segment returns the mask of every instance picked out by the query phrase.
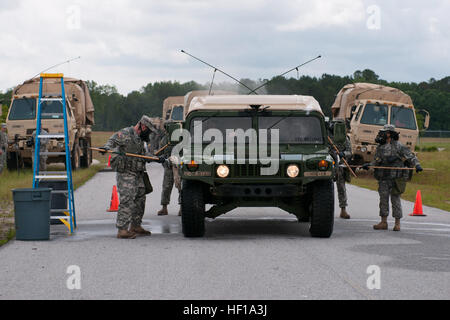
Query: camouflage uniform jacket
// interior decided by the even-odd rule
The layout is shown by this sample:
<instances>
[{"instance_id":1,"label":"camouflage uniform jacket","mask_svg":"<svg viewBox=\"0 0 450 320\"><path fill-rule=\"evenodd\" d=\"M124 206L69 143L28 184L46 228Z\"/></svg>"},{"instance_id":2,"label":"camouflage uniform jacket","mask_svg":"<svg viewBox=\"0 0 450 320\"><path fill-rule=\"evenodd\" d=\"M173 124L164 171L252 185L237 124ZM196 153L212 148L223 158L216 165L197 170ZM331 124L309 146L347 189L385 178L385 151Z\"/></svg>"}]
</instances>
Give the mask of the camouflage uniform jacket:
<instances>
[{"instance_id":1,"label":"camouflage uniform jacket","mask_svg":"<svg viewBox=\"0 0 450 320\"><path fill-rule=\"evenodd\" d=\"M6 132L0 131L0 150L1 148L3 152L6 152L8 145L8 138Z\"/></svg>"},{"instance_id":2,"label":"camouflage uniform jacket","mask_svg":"<svg viewBox=\"0 0 450 320\"><path fill-rule=\"evenodd\" d=\"M169 142L169 136L167 132L164 132L164 135L161 137L159 145L159 149L161 149L166 146ZM165 157L166 159L170 157L172 152L173 146L168 146L161 154L161 156Z\"/></svg>"},{"instance_id":3,"label":"camouflage uniform jacket","mask_svg":"<svg viewBox=\"0 0 450 320\"><path fill-rule=\"evenodd\" d=\"M397 167L402 168L406 166L409 167L414 167L419 164L420 164L416 156L405 146L398 141L391 141L391 143L388 143L378 146L376 152L374 160L370 164L370 166ZM402 178L408 179L410 172L407 170L375 169L375 178L378 180L384 180Z\"/></svg>"},{"instance_id":4,"label":"camouflage uniform jacket","mask_svg":"<svg viewBox=\"0 0 450 320\"><path fill-rule=\"evenodd\" d=\"M140 155L146 155L144 142L136 133L133 127L129 127L121 130L112 135L107 142L104 147L110 150L113 150L120 153L130 153ZM111 165L115 171L120 173L129 172L140 173L145 171L145 166L146 162L144 159L129 157L120 154L118 155L113 155L111 161Z\"/></svg>"},{"instance_id":5,"label":"camouflage uniform jacket","mask_svg":"<svg viewBox=\"0 0 450 320\"><path fill-rule=\"evenodd\" d=\"M40 150L42 151L46 150L47 146L48 145L50 141L49 139L41 138L40 141ZM32 137L34 142L33 147L33 151L36 144L36 131L35 129L32 133ZM48 133L46 130L42 129L41 130L41 134L39 135L48 135Z\"/></svg>"},{"instance_id":6,"label":"camouflage uniform jacket","mask_svg":"<svg viewBox=\"0 0 450 320\"><path fill-rule=\"evenodd\" d=\"M155 155L155 154L160 148L160 141L164 135L164 132L161 130L157 130L159 131L153 132L151 133L149 138L148 149L150 154ZM157 156L161 156L160 154Z\"/></svg>"}]
</instances>

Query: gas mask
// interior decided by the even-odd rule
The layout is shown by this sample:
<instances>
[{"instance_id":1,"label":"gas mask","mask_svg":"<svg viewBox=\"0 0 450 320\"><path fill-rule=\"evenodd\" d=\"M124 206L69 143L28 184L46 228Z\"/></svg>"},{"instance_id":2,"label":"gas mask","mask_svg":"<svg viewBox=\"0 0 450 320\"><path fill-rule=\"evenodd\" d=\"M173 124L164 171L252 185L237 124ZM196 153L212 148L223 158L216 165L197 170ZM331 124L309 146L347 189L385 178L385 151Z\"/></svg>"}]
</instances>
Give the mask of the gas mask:
<instances>
[{"instance_id":1,"label":"gas mask","mask_svg":"<svg viewBox=\"0 0 450 320\"><path fill-rule=\"evenodd\" d=\"M381 145L382 145L386 144L387 140L387 132L385 131L380 131L377 136L375 140L375 142Z\"/></svg>"},{"instance_id":2,"label":"gas mask","mask_svg":"<svg viewBox=\"0 0 450 320\"><path fill-rule=\"evenodd\" d=\"M142 123L141 126L141 132L139 136L140 136L141 140L143 140L145 142L149 142L149 138L151 133L151 131L148 127L146 130L142 130Z\"/></svg>"}]
</instances>

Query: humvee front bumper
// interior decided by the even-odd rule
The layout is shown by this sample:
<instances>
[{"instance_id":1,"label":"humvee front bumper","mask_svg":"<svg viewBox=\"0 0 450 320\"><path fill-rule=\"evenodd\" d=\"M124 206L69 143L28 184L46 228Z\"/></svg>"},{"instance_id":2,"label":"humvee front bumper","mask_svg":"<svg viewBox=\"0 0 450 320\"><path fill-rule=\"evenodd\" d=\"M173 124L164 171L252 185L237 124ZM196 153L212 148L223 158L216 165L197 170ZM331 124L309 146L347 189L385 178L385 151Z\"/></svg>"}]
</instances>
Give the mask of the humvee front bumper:
<instances>
[{"instance_id":1,"label":"humvee front bumper","mask_svg":"<svg viewBox=\"0 0 450 320\"><path fill-rule=\"evenodd\" d=\"M259 185L251 184L224 184L212 188L212 193L214 196L225 197L231 197L266 198L271 198L290 197L294 197L302 194L304 190L300 186L293 184L276 185L272 184Z\"/></svg>"}]
</instances>

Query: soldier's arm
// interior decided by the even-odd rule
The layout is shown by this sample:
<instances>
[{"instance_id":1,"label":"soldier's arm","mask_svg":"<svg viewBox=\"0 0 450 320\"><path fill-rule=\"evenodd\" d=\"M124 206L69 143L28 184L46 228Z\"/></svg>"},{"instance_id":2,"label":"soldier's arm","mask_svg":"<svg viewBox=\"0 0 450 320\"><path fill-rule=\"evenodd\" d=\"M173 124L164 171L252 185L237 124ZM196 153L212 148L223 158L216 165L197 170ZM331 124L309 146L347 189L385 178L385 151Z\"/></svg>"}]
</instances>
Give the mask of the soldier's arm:
<instances>
[{"instance_id":1,"label":"soldier's arm","mask_svg":"<svg viewBox=\"0 0 450 320\"><path fill-rule=\"evenodd\" d=\"M120 131L118 132L117 132L110 137L106 143L103 148L108 149L106 150L111 150L124 145L124 141L122 132Z\"/></svg>"},{"instance_id":2,"label":"soldier's arm","mask_svg":"<svg viewBox=\"0 0 450 320\"><path fill-rule=\"evenodd\" d=\"M414 153L410 151L410 149L403 145L401 145L399 152L401 157L405 158L405 160L413 166L415 167L418 165L420 165L420 163L418 159L414 154Z\"/></svg>"}]
</instances>

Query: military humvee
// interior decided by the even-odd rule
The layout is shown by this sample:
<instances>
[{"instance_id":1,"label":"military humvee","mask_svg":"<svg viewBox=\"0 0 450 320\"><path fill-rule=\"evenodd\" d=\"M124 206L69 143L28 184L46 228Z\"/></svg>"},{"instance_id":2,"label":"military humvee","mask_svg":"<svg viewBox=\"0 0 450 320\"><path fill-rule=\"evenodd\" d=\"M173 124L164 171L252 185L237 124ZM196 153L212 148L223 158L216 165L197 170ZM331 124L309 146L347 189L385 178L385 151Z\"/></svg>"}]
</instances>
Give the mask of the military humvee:
<instances>
[{"instance_id":1,"label":"military humvee","mask_svg":"<svg viewBox=\"0 0 450 320\"><path fill-rule=\"evenodd\" d=\"M215 218L239 207L278 207L296 216L300 222L310 222L310 234L315 237L330 237L333 231L334 215L334 188L332 180L334 176L334 162L329 153L329 146L327 140L327 127L324 115L318 103L313 97L305 96L235 95L220 95L218 96L199 96L194 98L189 106L183 127L185 134L182 141L174 149L183 147L183 151L180 155L180 174L183 182L181 199L183 233L187 237L203 237L205 232L205 218ZM263 173L271 164L264 163L260 157L256 160L251 158L250 138L239 144L234 145L232 149L224 147L222 153L216 149L209 154L211 140L205 139L198 140L195 133L199 123L202 128L216 130L226 136L223 141L233 140L237 130L255 132L260 155L262 135L267 130L270 142L274 130L279 130L279 154L273 154L273 143L268 144L268 150L272 149L271 159L278 161L278 169L269 174ZM345 124L335 126L335 142L342 143L345 139ZM174 130L177 124L171 124L168 129L171 136L171 143L175 144L181 141ZM207 204L213 205L209 210L205 210ZM192 149L202 151L192 153Z\"/></svg>"},{"instance_id":2,"label":"military humvee","mask_svg":"<svg viewBox=\"0 0 450 320\"><path fill-rule=\"evenodd\" d=\"M338 94L332 107L333 119L347 120L350 126L349 137L352 145L353 161L354 164L362 164L373 161L377 145L375 139L379 131L386 124L393 124L400 133L400 141L414 152L419 132L415 111L411 97L402 91L398 89L381 85L368 83L355 83L344 86ZM424 110L418 110L425 113L424 130L428 128L430 117L428 113Z\"/></svg>"}]
</instances>

